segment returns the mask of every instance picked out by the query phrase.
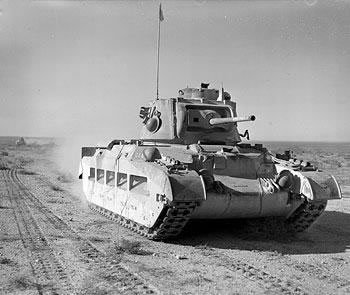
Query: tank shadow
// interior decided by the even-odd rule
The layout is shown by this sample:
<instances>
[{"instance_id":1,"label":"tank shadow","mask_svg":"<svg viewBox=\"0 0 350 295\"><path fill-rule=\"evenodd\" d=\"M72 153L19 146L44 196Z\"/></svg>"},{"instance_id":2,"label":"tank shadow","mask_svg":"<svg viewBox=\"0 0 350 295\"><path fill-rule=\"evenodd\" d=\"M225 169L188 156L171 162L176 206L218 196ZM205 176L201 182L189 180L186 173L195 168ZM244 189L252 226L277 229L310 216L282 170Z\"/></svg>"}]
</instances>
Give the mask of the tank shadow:
<instances>
[{"instance_id":1,"label":"tank shadow","mask_svg":"<svg viewBox=\"0 0 350 295\"><path fill-rule=\"evenodd\" d=\"M283 220L275 218L244 220L225 220L221 221L199 220L194 220L189 222L181 235L174 242L178 244L200 247L204 247L226 249L273 251L283 254L305 254L328 253L338 253L345 252L350 249L350 214L334 211L326 211L321 217L313 226L303 233L294 235L287 231L283 224Z\"/></svg>"}]
</instances>

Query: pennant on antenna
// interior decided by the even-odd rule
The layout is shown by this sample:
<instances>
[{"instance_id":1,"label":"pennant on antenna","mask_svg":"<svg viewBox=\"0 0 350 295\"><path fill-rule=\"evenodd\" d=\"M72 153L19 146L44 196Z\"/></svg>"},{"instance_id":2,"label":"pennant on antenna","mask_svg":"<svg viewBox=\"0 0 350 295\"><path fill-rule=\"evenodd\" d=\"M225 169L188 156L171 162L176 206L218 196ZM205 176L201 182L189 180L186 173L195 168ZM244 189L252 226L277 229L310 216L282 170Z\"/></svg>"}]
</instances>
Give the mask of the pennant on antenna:
<instances>
[{"instance_id":1,"label":"pennant on antenna","mask_svg":"<svg viewBox=\"0 0 350 295\"><path fill-rule=\"evenodd\" d=\"M162 21L164 20L164 17L163 12L161 6L161 5L160 3L159 10L159 20Z\"/></svg>"}]
</instances>

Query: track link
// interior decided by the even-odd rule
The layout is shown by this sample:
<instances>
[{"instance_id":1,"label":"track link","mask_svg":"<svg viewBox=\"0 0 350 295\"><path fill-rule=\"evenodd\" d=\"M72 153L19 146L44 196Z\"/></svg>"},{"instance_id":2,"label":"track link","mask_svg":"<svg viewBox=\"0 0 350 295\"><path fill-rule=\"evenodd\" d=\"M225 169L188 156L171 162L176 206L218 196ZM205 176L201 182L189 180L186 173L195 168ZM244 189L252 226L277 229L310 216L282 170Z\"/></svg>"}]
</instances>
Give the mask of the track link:
<instances>
[{"instance_id":1,"label":"track link","mask_svg":"<svg viewBox=\"0 0 350 295\"><path fill-rule=\"evenodd\" d=\"M319 202L311 201L305 201L286 221L289 230L296 232L303 232L313 224L321 215L324 211L327 205L327 201L317 201Z\"/></svg>"},{"instance_id":2,"label":"track link","mask_svg":"<svg viewBox=\"0 0 350 295\"><path fill-rule=\"evenodd\" d=\"M89 207L93 210L109 218L123 226L134 231L143 236L153 240L162 240L169 239L178 235L179 235L187 223L194 209L196 208L197 204L196 202L173 202L169 205L165 207L156 222L154 227L150 228L139 224L113 212L90 202Z\"/></svg>"}]
</instances>

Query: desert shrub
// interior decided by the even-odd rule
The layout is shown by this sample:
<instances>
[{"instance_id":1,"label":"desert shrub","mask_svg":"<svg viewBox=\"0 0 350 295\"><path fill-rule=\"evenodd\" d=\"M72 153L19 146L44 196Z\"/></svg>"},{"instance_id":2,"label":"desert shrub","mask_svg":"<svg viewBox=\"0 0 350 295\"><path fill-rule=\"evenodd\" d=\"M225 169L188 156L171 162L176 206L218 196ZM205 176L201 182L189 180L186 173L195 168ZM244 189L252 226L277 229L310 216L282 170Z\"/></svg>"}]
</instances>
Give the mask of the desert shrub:
<instances>
[{"instance_id":1,"label":"desert shrub","mask_svg":"<svg viewBox=\"0 0 350 295\"><path fill-rule=\"evenodd\" d=\"M23 175L36 175L36 173L32 171L26 170L20 170L19 173Z\"/></svg>"},{"instance_id":2,"label":"desert shrub","mask_svg":"<svg viewBox=\"0 0 350 295\"><path fill-rule=\"evenodd\" d=\"M58 192L60 192L64 191L62 188L54 184L51 184L50 186L51 190Z\"/></svg>"},{"instance_id":3,"label":"desert shrub","mask_svg":"<svg viewBox=\"0 0 350 295\"><path fill-rule=\"evenodd\" d=\"M60 174L57 178L57 180L63 183L71 183L73 178L73 176L69 173L60 173Z\"/></svg>"},{"instance_id":4,"label":"desert shrub","mask_svg":"<svg viewBox=\"0 0 350 295\"><path fill-rule=\"evenodd\" d=\"M60 204L62 204L67 203L65 201L59 198L55 199L51 199L47 200L47 203Z\"/></svg>"},{"instance_id":5,"label":"desert shrub","mask_svg":"<svg viewBox=\"0 0 350 295\"><path fill-rule=\"evenodd\" d=\"M0 170L8 170L9 168L6 163L0 162Z\"/></svg>"},{"instance_id":6,"label":"desert shrub","mask_svg":"<svg viewBox=\"0 0 350 295\"><path fill-rule=\"evenodd\" d=\"M29 289L36 288L39 286L36 282L32 281L29 277L25 276L21 275L23 276L18 275L11 280L11 286L16 287L14 288L24 290Z\"/></svg>"},{"instance_id":7,"label":"desert shrub","mask_svg":"<svg viewBox=\"0 0 350 295\"><path fill-rule=\"evenodd\" d=\"M141 243L138 241L132 241L124 239L122 239L119 246L123 251L128 253L131 254L138 254L141 249Z\"/></svg>"},{"instance_id":8,"label":"desert shrub","mask_svg":"<svg viewBox=\"0 0 350 295\"><path fill-rule=\"evenodd\" d=\"M151 255L152 253L148 251L143 250L141 247L141 242L139 241L132 241L125 239L121 239L119 243L114 242L114 251L117 253L122 254L120 253L125 253L137 255Z\"/></svg>"},{"instance_id":9,"label":"desert shrub","mask_svg":"<svg viewBox=\"0 0 350 295\"><path fill-rule=\"evenodd\" d=\"M11 259L4 257L0 257L0 264L4 264L9 265L15 264Z\"/></svg>"},{"instance_id":10,"label":"desert shrub","mask_svg":"<svg viewBox=\"0 0 350 295\"><path fill-rule=\"evenodd\" d=\"M95 242L103 242L107 240L103 238L98 236L90 236L89 239L90 241Z\"/></svg>"},{"instance_id":11,"label":"desert shrub","mask_svg":"<svg viewBox=\"0 0 350 295\"><path fill-rule=\"evenodd\" d=\"M16 166L19 167L23 167L34 162L35 161L31 158L26 158L22 156L19 157L15 159L16 161Z\"/></svg>"}]
</instances>

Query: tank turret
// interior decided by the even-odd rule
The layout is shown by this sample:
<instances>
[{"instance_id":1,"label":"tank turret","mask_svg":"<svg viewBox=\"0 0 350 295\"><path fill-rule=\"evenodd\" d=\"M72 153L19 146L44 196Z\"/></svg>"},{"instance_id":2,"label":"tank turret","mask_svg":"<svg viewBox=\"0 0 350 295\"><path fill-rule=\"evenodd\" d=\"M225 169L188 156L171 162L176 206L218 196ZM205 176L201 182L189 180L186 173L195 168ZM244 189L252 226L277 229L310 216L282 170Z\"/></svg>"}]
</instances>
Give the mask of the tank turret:
<instances>
[{"instance_id":1,"label":"tank turret","mask_svg":"<svg viewBox=\"0 0 350 295\"><path fill-rule=\"evenodd\" d=\"M231 96L226 92L208 88L209 84L202 83L200 88L186 88L179 90L177 98L161 99L157 99L153 101L149 107L141 107L140 116L143 120L144 125L141 132L141 139L145 141L155 141L171 143L188 144L203 142L212 144L217 143L234 145L241 141L240 135L237 129L237 122L250 121L254 121L256 116L241 117L237 117L236 107L236 103L231 100Z\"/></svg>"}]
</instances>

